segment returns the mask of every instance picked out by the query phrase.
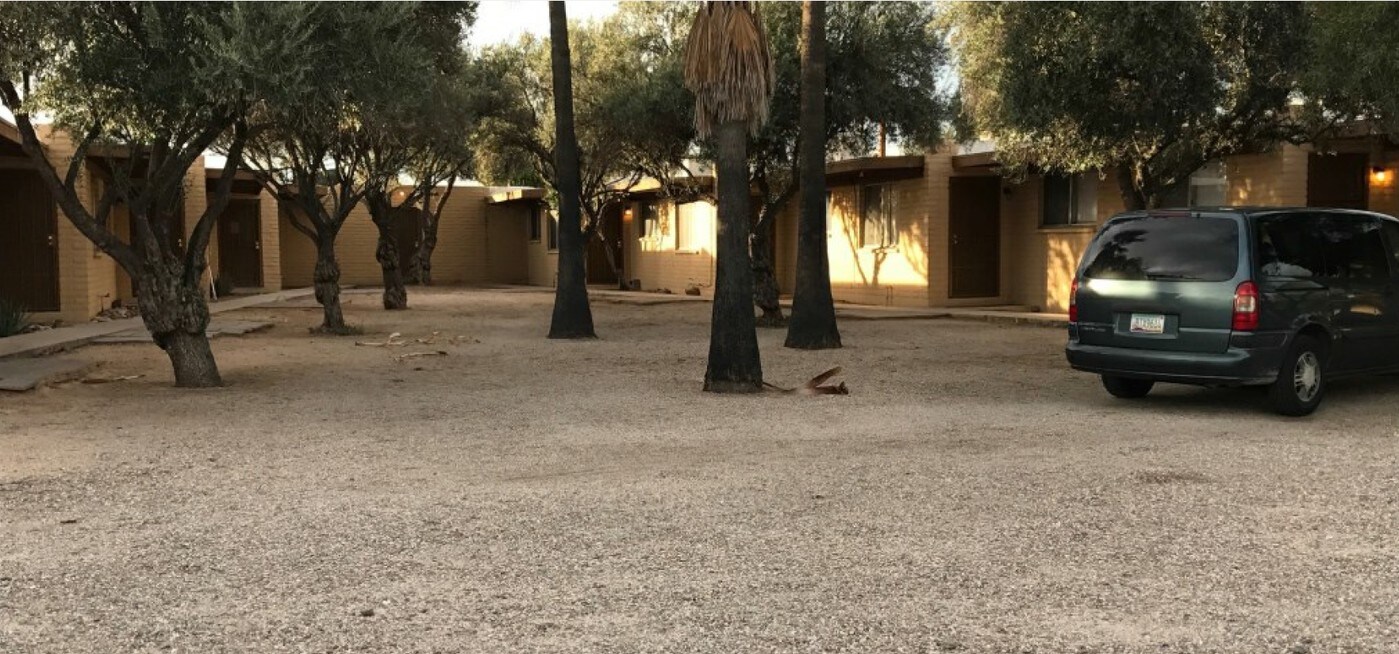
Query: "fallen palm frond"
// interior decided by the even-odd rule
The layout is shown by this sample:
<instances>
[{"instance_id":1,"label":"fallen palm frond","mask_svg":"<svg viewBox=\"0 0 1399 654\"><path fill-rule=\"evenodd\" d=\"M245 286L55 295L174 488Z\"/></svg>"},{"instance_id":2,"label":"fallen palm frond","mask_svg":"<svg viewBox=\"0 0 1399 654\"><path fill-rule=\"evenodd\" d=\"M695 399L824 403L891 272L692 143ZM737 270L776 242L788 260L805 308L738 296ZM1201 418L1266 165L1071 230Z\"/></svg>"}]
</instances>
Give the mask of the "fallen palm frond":
<instances>
[{"instance_id":1,"label":"fallen palm frond","mask_svg":"<svg viewBox=\"0 0 1399 654\"><path fill-rule=\"evenodd\" d=\"M812 378L803 387L794 389L783 388L770 383L764 382L764 386L769 389L785 393L794 393L806 395L849 395L849 390L845 383L841 382L835 385L827 385L823 383L842 372L842 367L836 366Z\"/></svg>"},{"instance_id":2,"label":"fallen palm frond","mask_svg":"<svg viewBox=\"0 0 1399 654\"><path fill-rule=\"evenodd\" d=\"M355 346L388 347L400 347L410 345L407 341L401 340L401 333L395 332L389 335L386 340L381 342L365 341L359 341L355 342Z\"/></svg>"},{"instance_id":3,"label":"fallen palm frond","mask_svg":"<svg viewBox=\"0 0 1399 654\"><path fill-rule=\"evenodd\" d=\"M435 344L437 338L440 333L439 331L433 331L429 336L422 338L415 339L418 344Z\"/></svg>"},{"instance_id":4,"label":"fallen palm frond","mask_svg":"<svg viewBox=\"0 0 1399 654\"><path fill-rule=\"evenodd\" d=\"M135 374L133 375L127 375L108 377L88 377L81 380L82 384L101 384L125 381L137 379L145 376L141 374Z\"/></svg>"},{"instance_id":5,"label":"fallen palm frond","mask_svg":"<svg viewBox=\"0 0 1399 654\"><path fill-rule=\"evenodd\" d=\"M423 357L447 356L448 352L444 350L435 350L433 351L413 352L395 356L395 360L400 362Z\"/></svg>"}]
</instances>

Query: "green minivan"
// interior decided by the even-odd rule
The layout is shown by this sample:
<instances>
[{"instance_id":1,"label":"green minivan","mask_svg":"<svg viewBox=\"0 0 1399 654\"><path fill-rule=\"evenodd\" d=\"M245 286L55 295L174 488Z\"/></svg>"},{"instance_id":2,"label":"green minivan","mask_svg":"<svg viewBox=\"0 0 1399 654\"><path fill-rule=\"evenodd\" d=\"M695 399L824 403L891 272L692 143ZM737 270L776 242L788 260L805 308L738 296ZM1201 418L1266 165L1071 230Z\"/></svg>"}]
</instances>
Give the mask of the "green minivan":
<instances>
[{"instance_id":1,"label":"green minivan","mask_svg":"<svg viewBox=\"0 0 1399 654\"><path fill-rule=\"evenodd\" d=\"M1267 385L1270 406L1279 413L1295 417L1311 414L1321 402L1328 381L1344 376L1399 371L1399 219L1365 211L1311 208L1204 208L1126 212L1108 220L1093 239L1077 269L1070 296L1067 359L1073 369L1099 374L1108 393L1120 398L1141 398L1158 382L1219 386Z\"/></svg>"}]
</instances>

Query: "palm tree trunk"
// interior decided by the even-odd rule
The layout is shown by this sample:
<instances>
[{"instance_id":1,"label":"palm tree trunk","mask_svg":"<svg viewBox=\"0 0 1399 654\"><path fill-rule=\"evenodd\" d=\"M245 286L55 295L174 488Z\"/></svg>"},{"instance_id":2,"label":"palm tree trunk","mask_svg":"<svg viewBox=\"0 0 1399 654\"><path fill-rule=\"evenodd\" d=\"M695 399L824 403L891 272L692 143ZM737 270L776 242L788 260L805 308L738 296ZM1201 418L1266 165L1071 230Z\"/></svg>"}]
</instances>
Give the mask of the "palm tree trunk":
<instances>
[{"instance_id":1,"label":"palm tree trunk","mask_svg":"<svg viewBox=\"0 0 1399 654\"><path fill-rule=\"evenodd\" d=\"M716 275L710 345L704 390L714 392L757 392L762 390L762 373L753 306L753 280L748 251L748 236L751 230L750 221L747 158L747 128L743 120L731 121L719 125L716 130L718 179L718 229Z\"/></svg>"},{"instance_id":2,"label":"palm tree trunk","mask_svg":"<svg viewBox=\"0 0 1399 654\"><path fill-rule=\"evenodd\" d=\"M775 275L773 255L773 240L775 229L775 216L771 215L761 215L752 232L750 240L750 251L751 263L754 279L754 303L763 314L757 319L757 326L769 328L783 327L787 324L779 303L780 289ZM769 212L765 209L764 214Z\"/></svg>"},{"instance_id":3,"label":"palm tree trunk","mask_svg":"<svg viewBox=\"0 0 1399 654\"><path fill-rule=\"evenodd\" d=\"M596 338L587 292L584 253L585 242L581 221L581 181L578 146L574 129L573 104L571 82L571 58L569 49L566 12L562 1L550 1L551 57L556 125L555 153L556 182L559 195L559 242L558 269L554 308L548 337L552 339Z\"/></svg>"},{"instance_id":4,"label":"palm tree trunk","mask_svg":"<svg viewBox=\"0 0 1399 654\"><path fill-rule=\"evenodd\" d=\"M792 309L785 346L798 349L825 349L842 347L837 325L830 282L826 232L827 228L825 169L826 136L824 120L825 66L825 2L805 0L803 4L803 37L801 43L801 97L799 130L800 146L800 181L796 279Z\"/></svg>"}]
</instances>

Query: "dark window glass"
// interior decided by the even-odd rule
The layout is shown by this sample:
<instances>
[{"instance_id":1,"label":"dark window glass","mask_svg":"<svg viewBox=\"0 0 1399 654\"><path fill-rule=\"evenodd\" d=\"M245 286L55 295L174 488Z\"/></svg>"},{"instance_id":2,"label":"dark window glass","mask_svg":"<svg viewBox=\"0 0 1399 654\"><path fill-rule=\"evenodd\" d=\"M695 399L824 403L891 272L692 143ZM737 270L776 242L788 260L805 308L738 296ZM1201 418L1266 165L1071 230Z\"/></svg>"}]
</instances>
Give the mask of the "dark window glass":
<instances>
[{"instance_id":1,"label":"dark window glass","mask_svg":"<svg viewBox=\"0 0 1399 654\"><path fill-rule=\"evenodd\" d=\"M1321 276L1325 269L1320 243L1319 222L1314 215L1307 214L1264 215L1256 220L1257 261L1259 273L1264 277L1307 278Z\"/></svg>"},{"instance_id":2,"label":"dark window glass","mask_svg":"<svg viewBox=\"0 0 1399 654\"><path fill-rule=\"evenodd\" d=\"M1094 242L1087 256L1089 262L1084 274L1087 278L1133 280L1224 281L1232 278L1236 272L1239 248L1239 235L1236 221L1224 218L1196 217L1135 217L1116 221L1108 226Z\"/></svg>"},{"instance_id":3,"label":"dark window glass","mask_svg":"<svg viewBox=\"0 0 1399 654\"><path fill-rule=\"evenodd\" d=\"M545 220L547 224L547 250L558 250L558 225L557 216L552 212L545 212Z\"/></svg>"},{"instance_id":4,"label":"dark window glass","mask_svg":"<svg viewBox=\"0 0 1399 654\"><path fill-rule=\"evenodd\" d=\"M866 186L861 189L861 245L867 247L882 247L889 244L888 221L889 205L888 190L883 186Z\"/></svg>"},{"instance_id":5,"label":"dark window glass","mask_svg":"<svg viewBox=\"0 0 1399 654\"><path fill-rule=\"evenodd\" d=\"M1073 224L1073 217L1071 211L1073 206L1072 187L1072 178L1064 175L1045 175L1043 179L1042 226L1056 226Z\"/></svg>"},{"instance_id":6,"label":"dark window glass","mask_svg":"<svg viewBox=\"0 0 1399 654\"><path fill-rule=\"evenodd\" d=\"M1399 223L1386 220L1382 222L1382 230L1388 243L1389 251L1391 255L1391 265L1399 265ZM1391 268L1392 270L1399 271L1399 268Z\"/></svg>"},{"instance_id":7,"label":"dark window glass","mask_svg":"<svg viewBox=\"0 0 1399 654\"><path fill-rule=\"evenodd\" d=\"M1382 239L1378 220L1362 215L1329 215L1320 221L1321 241L1323 256L1326 265L1325 276L1338 279L1380 279L1389 277L1388 256Z\"/></svg>"},{"instance_id":8,"label":"dark window glass","mask_svg":"<svg viewBox=\"0 0 1399 654\"><path fill-rule=\"evenodd\" d=\"M542 228L541 219L542 213L538 204L533 204L530 210L529 227L530 241L537 242L541 240L541 234Z\"/></svg>"}]
</instances>

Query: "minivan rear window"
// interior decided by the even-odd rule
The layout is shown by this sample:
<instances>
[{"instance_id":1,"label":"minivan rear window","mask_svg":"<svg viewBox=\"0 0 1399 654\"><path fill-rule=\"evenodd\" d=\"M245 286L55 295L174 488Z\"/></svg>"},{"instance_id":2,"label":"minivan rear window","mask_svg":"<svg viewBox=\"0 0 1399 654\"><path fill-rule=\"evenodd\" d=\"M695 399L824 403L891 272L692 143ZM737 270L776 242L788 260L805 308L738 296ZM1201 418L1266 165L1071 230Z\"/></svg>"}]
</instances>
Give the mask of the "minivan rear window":
<instances>
[{"instance_id":1,"label":"minivan rear window","mask_svg":"<svg viewBox=\"0 0 1399 654\"><path fill-rule=\"evenodd\" d=\"M1086 278L1128 280L1198 281L1225 281L1233 278L1237 270L1239 254L1239 229L1236 220L1214 217L1175 217L1142 216L1122 219L1110 223L1095 240L1086 258L1088 262L1084 272Z\"/></svg>"}]
</instances>

